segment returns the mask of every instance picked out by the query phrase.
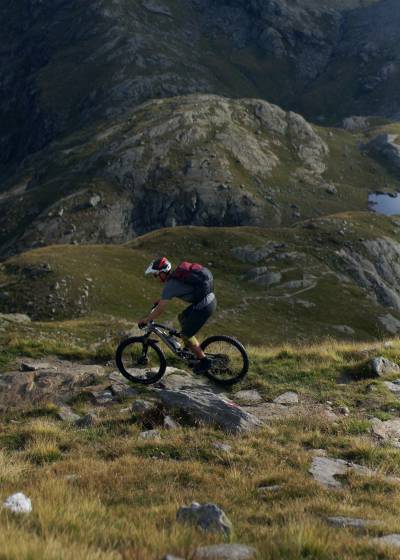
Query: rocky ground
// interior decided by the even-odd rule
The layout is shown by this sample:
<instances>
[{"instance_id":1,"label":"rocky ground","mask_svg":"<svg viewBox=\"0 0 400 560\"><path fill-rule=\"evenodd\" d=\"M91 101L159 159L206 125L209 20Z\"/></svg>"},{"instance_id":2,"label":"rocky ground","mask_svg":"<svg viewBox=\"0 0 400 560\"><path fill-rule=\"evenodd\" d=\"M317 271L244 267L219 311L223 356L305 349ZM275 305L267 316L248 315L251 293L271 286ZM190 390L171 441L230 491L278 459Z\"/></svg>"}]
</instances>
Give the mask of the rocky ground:
<instances>
[{"instance_id":1,"label":"rocky ground","mask_svg":"<svg viewBox=\"0 0 400 560\"><path fill-rule=\"evenodd\" d=\"M299 558L312 548L315 558L372 558L394 559L398 553L399 531L396 510L400 494L399 447L399 342L388 340L386 344L306 347L251 352L250 379L227 393L204 379L170 366L160 385L145 387L130 385L114 368L112 362L94 363L57 357L48 353L39 359L20 355L3 366L0 376L0 405L3 413L0 428L0 478L2 482L0 524L4 524L2 548L8 558L58 558L62 547L67 547L66 557L112 559L122 557L153 559L246 559ZM135 512L136 522L129 530L123 519ZM84 520L90 511L90 530Z\"/></svg>"},{"instance_id":2,"label":"rocky ground","mask_svg":"<svg viewBox=\"0 0 400 560\"><path fill-rule=\"evenodd\" d=\"M395 193L400 187L399 166L396 139L399 132L397 125L358 127L348 122L346 126L352 130L332 129L313 126L298 114L286 111L263 100L226 98L208 95L191 95L146 103L108 123L83 127L29 159L13 174L5 178L0 196L0 257L28 249L54 244L123 243L148 231L181 225L216 226L254 226L271 227L288 226L306 219L344 211L367 211L369 193L377 191Z\"/></svg>"}]
</instances>

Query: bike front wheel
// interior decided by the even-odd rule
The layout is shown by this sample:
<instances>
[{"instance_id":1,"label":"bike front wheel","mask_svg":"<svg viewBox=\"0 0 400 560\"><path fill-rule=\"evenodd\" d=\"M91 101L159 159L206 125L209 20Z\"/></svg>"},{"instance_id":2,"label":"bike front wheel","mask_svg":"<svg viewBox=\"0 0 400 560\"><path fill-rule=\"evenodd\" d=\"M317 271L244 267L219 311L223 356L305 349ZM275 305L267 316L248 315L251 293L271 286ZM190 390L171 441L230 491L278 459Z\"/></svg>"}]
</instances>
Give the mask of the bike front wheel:
<instances>
[{"instance_id":1,"label":"bike front wheel","mask_svg":"<svg viewBox=\"0 0 400 560\"><path fill-rule=\"evenodd\" d=\"M167 364L164 354L155 341L146 339L142 337L132 337L123 341L118 347L116 353L116 363L119 370L123 376L132 382L148 385L156 382L164 375Z\"/></svg>"},{"instance_id":2,"label":"bike front wheel","mask_svg":"<svg viewBox=\"0 0 400 560\"><path fill-rule=\"evenodd\" d=\"M212 365L205 375L210 379L219 384L227 386L235 384L245 377L249 368L249 361L247 353L242 344L234 338L229 336L222 335L218 336L213 336L208 338L202 342L201 347L207 358L211 359Z\"/></svg>"}]
</instances>

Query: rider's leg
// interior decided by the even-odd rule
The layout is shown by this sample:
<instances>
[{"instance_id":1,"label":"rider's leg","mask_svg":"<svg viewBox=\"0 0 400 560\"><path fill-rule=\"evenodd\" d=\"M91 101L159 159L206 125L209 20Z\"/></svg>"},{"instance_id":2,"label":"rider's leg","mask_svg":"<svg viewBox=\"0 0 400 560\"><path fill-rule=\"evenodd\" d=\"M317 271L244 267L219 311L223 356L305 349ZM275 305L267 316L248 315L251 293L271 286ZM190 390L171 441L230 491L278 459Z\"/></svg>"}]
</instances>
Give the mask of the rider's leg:
<instances>
[{"instance_id":1,"label":"rider's leg","mask_svg":"<svg viewBox=\"0 0 400 560\"><path fill-rule=\"evenodd\" d=\"M193 352L199 360L199 364L194 369L194 373L203 373L209 370L212 363L210 359L206 357L197 340L194 336L203 326L215 310L216 306L216 302L215 300L206 307L199 310L191 306L186 309L179 315L179 319L182 329L181 328L184 341Z\"/></svg>"},{"instance_id":2,"label":"rider's leg","mask_svg":"<svg viewBox=\"0 0 400 560\"><path fill-rule=\"evenodd\" d=\"M195 336L188 338L184 336L182 336L182 338L185 344L185 346L189 348L195 355L199 360L205 358L205 355L198 341Z\"/></svg>"}]
</instances>

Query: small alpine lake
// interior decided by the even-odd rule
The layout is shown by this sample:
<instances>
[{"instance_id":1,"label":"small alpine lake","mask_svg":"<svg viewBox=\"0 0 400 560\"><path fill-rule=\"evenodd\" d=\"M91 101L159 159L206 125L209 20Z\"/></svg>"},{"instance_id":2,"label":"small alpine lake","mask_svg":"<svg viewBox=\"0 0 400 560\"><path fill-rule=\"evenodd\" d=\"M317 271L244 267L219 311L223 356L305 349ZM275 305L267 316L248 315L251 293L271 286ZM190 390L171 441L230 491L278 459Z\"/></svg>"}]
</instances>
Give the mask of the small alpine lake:
<instances>
[{"instance_id":1,"label":"small alpine lake","mask_svg":"<svg viewBox=\"0 0 400 560\"><path fill-rule=\"evenodd\" d=\"M371 193L368 197L368 203L369 209L375 212L389 216L396 215L400 214L400 193L386 193L377 192Z\"/></svg>"}]
</instances>

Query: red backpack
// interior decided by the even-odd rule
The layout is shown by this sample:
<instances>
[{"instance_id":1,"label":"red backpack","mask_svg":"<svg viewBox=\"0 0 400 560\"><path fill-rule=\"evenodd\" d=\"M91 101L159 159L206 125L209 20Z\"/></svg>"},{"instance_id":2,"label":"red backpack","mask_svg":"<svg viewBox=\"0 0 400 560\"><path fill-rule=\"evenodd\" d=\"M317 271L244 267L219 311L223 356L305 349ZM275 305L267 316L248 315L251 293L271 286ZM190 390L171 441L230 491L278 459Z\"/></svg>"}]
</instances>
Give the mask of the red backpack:
<instances>
[{"instance_id":1,"label":"red backpack","mask_svg":"<svg viewBox=\"0 0 400 560\"><path fill-rule=\"evenodd\" d=\"M183 261L170 276L170 278L178 280L190 285L194 287L194 303L197 303L204 299L207 295L213 292L214 285L212 273L207 268L200 264Z\"/></svg>"}]
</instances>

